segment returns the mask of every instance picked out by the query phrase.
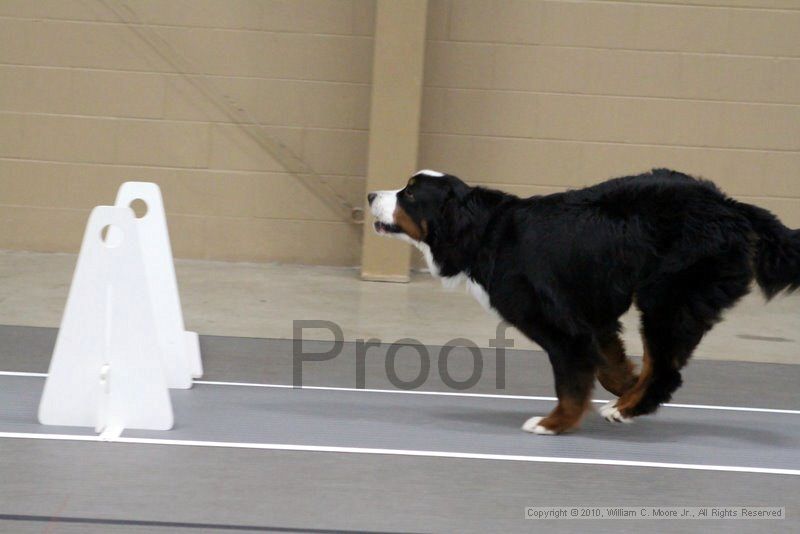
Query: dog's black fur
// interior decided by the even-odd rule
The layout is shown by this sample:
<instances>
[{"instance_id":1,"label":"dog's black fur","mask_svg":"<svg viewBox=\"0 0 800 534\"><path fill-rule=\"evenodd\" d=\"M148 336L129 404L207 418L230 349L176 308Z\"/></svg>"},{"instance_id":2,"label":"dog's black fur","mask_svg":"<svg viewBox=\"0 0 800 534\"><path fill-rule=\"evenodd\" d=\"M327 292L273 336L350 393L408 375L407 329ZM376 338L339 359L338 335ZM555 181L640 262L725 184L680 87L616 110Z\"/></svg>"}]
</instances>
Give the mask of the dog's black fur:
<instances>
[{"instance_id":1,"label":"dog's black fur","mask_svg":"<svg viewBox=\"0 0 800 534\"><path fill-rule=\"evenodd\" d=\"M783 290L796 290L800 285L800 231L788 229L769 211L728 198L713 183L670 170L658 169L645 174L614 179L583 189L523 199L500 191L469 186L456 177L418 174L397 194L394 233L404 232L429 250L440 277L466 276L484 288L495 311L547 351L554 371L559 407L539 424L556 434L576 425L588 404L595 374L607 389L622 397L616 402L622 419L655 411L681 384L680 371L705 333L721 318L721 313L748 292L754 278L768 298ZM619 339L619 318L635 302L641 313L641 329L646 351L641 376L636 376Z\"/></svg>"}]
</instances>

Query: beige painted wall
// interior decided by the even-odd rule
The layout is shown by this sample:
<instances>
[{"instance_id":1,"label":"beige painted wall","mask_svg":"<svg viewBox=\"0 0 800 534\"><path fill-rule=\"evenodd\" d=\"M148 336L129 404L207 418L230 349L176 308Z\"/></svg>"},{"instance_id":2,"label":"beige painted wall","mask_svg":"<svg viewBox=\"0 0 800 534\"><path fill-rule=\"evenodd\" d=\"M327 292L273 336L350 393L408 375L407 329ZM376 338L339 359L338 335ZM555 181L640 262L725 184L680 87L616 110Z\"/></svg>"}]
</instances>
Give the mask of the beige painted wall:
<instances>
[{"instance_id":1,"label":"beige painted wall","mask_svg":"<svg viewBox=\"0 0 800 534\"><path fill-rule=\"evenodd\" d=\"M735 197L772 209L793 227L800 227L800 2L793 0L660 0L654 2L602 1L430 0L420 166L451 171L474 183L487 184L523 195L541 194L591 184L606 178L665 165L712 179Z\"/></svg>"},{"instance_id":2,"label":"beige painted wall","mask_svg":"<svg viewBox=\"0 0 800 534\"><path fill-rule=\"evenodd\" d=\"M427 0L377 0L369 138L368 174L366 184L368 191L392 190L397 188L398 177L411 176L417 169L426 38ZM361 259L361 278L372 281L409 282L411 248L406 243L377 236L369 221L363 225L363 239Z\"/></svg>"},{"instance_id":3,"label":"beige painted wall","mask_svg":"<svg viewBox=\"0 0 800 534\"><path fill-rule=\"evenodd\" d=\"M243 131L205 98L130 27L121 23L109 5L128 4L145 24L171 45L218 94L231 96L252 117L360 207L366 167L374 8L373 0L81 0L0 0L0 248L54 251L77 251L89 210L94 205L112 203L118 183L129 179L159 182L165 195L174 250L181 257L353 265L359 262L361 228L346 222L293 178Z\"/></svg>"},{"instance_id":4,"label":"beige painted wall","mask_svg":"<svg viewBox=\"0 0 800 534\"><path fill-rule=\"evenodd\" d=\"M654 2L535 0L430 0L429 6L419 166L447 170L467 179L524 195L551 192L657 166L669 166L713 179L731 194L774 210L791 226L800 226L800 5L794 0L658 0ZM0 248L76 251L90 207L112 201L118 182L129 179L156 180L165 191L174 249L182 257L356 265L360 258L360 229L341 220L196 91L106 6L115 0L0 0ZM356 205L362 204L367 155L374 4L373 0L128 0L143 20L179 52L222 94L228 94Z\"/></svg>"}]
</instances>

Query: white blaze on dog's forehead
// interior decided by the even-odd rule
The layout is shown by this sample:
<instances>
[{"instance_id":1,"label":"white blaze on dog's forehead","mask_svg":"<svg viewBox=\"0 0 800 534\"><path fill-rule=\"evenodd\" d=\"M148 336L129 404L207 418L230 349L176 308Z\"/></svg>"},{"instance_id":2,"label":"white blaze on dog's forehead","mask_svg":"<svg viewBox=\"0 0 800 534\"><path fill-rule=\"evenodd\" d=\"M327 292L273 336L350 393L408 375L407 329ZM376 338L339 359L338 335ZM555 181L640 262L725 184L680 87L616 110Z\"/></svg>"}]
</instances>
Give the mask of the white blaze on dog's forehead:
<instances>
[{"instance_id":1,"label":"white blaze on dog's forehead","mask_svg":"<svg viewBox=\"0 0 800 534\"><path fill-rule=\"evenodd\" d=\"M425 169L417 171L414 176L423 175L433 177L442 177L445 175L442 173L437 171L426 169Z\"/></svg>"}]
</instances>

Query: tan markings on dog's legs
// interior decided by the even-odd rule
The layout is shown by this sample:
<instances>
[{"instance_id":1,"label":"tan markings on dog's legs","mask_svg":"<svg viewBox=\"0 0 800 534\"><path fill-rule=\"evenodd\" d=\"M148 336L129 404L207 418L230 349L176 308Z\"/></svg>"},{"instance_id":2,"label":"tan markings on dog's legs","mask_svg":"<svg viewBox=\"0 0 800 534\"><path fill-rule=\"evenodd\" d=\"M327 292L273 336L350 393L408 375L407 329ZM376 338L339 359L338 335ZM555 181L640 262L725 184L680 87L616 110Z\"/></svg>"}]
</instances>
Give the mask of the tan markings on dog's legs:
<instances>
[{"instance_id":1,"label":"tan markings on dog's legs","mask_svg":"<svg viewBox=\"0 0 800 534\"><path fill-rule=\"evenodd\" d=\"M617 396L621 396L636 385L637 381L633 363L627 357L623 343L618 334L612 334L614 335L602 341L599 348L602 355L604 356L605 362L598 368L597 377L602 386L611 393Z\"/></svg>"},{"instance_id":2,"label":"tan markings on dog's legs","mask_svg":"<svg viewBox=\"0 0 800 534\"><path fill-rule=\"evenodd\" d=\"M585 400L577 398L566 398L560 401L555 409L547 416L539 422L539 425L555 434L561 433L573 428L578 425L589 405L588 399Z\"/></svg>"},{"instance_id":3,"label":"tan markings on dog's legs","mask_svg":"<svg viewBox=\"0 0 800 534\"><path fill-rule=\"evenodd\" d=\"M540 434L559 434L577 427L589 407L592 388L594 381L594 370L583 370L574 375L575 382L569 385L569 389L557 391L558 399L558 405L550 414L543 418L532 418L523 425L523 430Z\"/></svg>"},{"instance_id":4,"label":"tan markings on dog's legs","mask_svg":"<svg viewBox=\"0 0 800 534\"><path fill-rule=\"evenodd\" d=\"M642 368L640 372L639 377L635 385L621 396L616 403L616 407L623 416L628 417L625 412L631 409L638 404L644 394L652 379L653 371L653 365L652 358L645 339L643 339L644 350Z\"/></svg>"}]
</instances>

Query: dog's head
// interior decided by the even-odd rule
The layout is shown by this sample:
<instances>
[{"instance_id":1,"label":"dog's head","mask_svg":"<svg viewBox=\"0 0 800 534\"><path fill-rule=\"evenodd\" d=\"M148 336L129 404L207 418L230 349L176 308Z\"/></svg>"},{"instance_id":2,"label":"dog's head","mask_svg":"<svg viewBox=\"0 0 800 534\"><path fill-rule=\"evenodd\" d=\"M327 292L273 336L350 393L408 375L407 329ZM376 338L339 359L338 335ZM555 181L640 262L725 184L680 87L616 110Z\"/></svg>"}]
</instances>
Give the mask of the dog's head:
<instances>
[{"instance_id":1,"label":"dog's head","mask_svg":"<svg viewBox=\"0 0 800 534\"><path fill-rule=\"evenodd\" d=\"M442 236L443 231L451 226L455 210L469 192L471 188L457 177L430 170L424 170L416 173L409 179L405 187L399 190L370 192L367 197L374 219L374 228L378 234L399 238L417 245L421 243L432 244L431 240Z\"/></svg>"}]
</instances>

